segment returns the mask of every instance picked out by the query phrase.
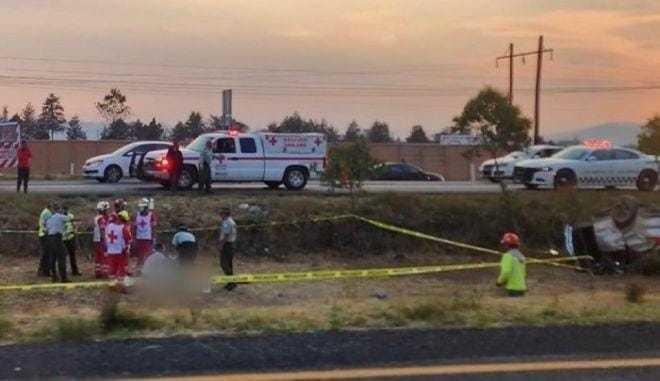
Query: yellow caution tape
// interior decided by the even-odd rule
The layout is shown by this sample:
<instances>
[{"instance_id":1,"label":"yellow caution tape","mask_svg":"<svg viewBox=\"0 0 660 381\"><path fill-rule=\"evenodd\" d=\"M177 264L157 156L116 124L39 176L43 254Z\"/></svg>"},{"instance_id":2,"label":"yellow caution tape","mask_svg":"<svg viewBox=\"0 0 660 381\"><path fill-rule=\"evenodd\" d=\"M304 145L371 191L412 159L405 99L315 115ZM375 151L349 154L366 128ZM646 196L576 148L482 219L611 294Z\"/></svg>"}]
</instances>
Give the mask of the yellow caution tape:
<instances>
[{"instance_id":1,"label":"yellow caution tape","mask_svg":"<svg viewBox=\"0 0 660 381\"><path fill-rule=\"evenodd\" d=\"M70 290L83 288L84 289L100 288L114 285L115 281L98 281L94 282L86 282L64 283L50 283L26 285L12 285L0 286L0 291L18 291L53 290Z\"/></svg>"}]
</instances>

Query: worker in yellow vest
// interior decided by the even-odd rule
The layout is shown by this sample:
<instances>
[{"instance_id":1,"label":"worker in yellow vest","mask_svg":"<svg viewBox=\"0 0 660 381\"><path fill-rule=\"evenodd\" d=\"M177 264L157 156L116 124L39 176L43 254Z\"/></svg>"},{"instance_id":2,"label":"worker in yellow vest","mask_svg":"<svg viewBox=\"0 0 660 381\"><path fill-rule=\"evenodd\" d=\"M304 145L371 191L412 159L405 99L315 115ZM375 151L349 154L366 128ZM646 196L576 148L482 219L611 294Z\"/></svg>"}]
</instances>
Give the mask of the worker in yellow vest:
<instances>
[{"instance_id":1,"label":"worker in yellow vest","mask_svg":"<svg viewBox=\"0 0 660 381\"><path fill-rule=\"evenodd\" d=\"M527 292L526 279L526 273L525 256L519 251L520 243L520 239L518 235L514 233L505 233L501 240L501 243L507 251L502 257L500 267L500 274L497 280L497 286L503 286L509 296L514 297L522 296Z\"/></svg>"}]
</instances>

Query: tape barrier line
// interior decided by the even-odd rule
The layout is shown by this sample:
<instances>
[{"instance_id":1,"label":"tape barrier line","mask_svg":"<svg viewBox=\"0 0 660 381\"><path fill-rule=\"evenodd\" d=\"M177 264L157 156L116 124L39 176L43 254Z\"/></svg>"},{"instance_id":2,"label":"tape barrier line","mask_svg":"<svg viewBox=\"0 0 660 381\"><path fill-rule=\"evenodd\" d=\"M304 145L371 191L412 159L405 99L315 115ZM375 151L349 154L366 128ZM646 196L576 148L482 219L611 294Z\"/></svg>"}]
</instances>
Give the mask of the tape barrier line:
<instances>
[{"instance_id":1,"label":"tape barrier line","mask_svg":"<svg viewBox=\"0 0 660 381\"><path fill-rule=\"evenodd\" d=\"M221 275L211 277L211 283L220 284L233 282L238 283L280 283L357 278L371 278L429 274L436 273L491 268L496 268L500 266L500 262L484 263L449 265L407 267L393 268L357 269L324 270L274 273L243 274L229 276ZM24 285L12 285L0 286L0 291L27 291L60 290L67 291L77 289L90 289L114 286L116 281L96 281L94 282L62 283L55 283ZM559 258L547 260L540 260L532 259L526 260L526 264L543 264L549 261L553 262L566 262L590 257L583 256L572 258Z\"/></svg>"},{"instance_id":2,"label":"tape barrier line","mask_svg":"<svg viewBox=\"0 0 660 381\"><path fill-rule=\"evenodd\" d=\"M501 256L505 253L496 250L485 248L456 241L445 239L404 228L369 219L358 215L354 215L355 218L379 228L402 234L445 244L469 250ZM538 260L540 263L552 266L572 269L577 270L584 270L579 266L566 265L553 260ZM568 257L575 259L576 257Z\"/></svg>"}]
</instances>

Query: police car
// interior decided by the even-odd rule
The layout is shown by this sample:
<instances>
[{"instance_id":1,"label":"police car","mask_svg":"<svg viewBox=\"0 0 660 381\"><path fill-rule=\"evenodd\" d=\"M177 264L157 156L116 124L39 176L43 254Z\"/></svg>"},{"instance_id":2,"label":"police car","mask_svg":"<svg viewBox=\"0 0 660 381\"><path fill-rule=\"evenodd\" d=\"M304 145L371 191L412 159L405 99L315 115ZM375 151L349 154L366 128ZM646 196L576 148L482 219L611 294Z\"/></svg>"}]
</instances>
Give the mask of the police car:
<instances>
[{"instance_id":1,"label":"police car","mask_svg":"<svg viewBox=\"0 0 660 381\"><path fill-rule=\"evenodd\" d=\"M549 158L526 160L518 163L514 169L514 181L523 184L529 188L598 187L636 186L640 191L651 191L655 189L658 178L658 162L657 158L632 149L616 147L607 142L603 143L588 142L584 145L572 146L567 148Z\"/></svg>"},{"instance_id":2,"label":"police car","mask_svg":"<svg viewBox=\"0 0 660 381\"><path fill-rule=\"evenodd\" d=\"M479 171L483 177L494 182L504 179L509 179L513 178L513 172L516 164L524 160L535 158L547 158L562 150L564 147L552 145L534 145L522 151L515 151L501 157L484 161L480 166Z\"/></svg>"}]
</instances>

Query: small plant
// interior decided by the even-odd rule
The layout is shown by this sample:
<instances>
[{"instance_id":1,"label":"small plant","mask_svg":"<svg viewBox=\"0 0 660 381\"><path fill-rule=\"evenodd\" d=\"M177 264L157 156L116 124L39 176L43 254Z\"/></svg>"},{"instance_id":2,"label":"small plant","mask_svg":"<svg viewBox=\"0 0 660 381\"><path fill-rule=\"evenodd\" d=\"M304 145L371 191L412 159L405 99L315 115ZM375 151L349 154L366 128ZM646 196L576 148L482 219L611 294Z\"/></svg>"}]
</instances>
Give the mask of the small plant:
<instances>
[{"instance_id":1,"label":"small plant","mask_svg":"<svg viewBox=\"0 0 660 381\"><path fill-rule=\"evenodd\" d=\"M99 317L99 322L101 327L106 334L117 330L132 331L155 329L160 327L159 321L149 316L143 315L133 312L120 309L117 295L111 294L105 301L102 307Z\"/></svg>"},{"instance_id":2,"label":"small plant","mask_svg":"<svg viewBox=\"0 0 660 381\"><path fill-rule=\"evenodd\" d=\"M644 286L637 283L631 283L626 286L625 293L626 299L629 303L633 303L637 304L643 302L647 290Z\"/></svg>"},{"instance_id":3,"label":"small plant","mask_svg":"<svg viewBox=\"0 0 660 381\"><path fill-rule=\"evenodd\" d=\"M1 314L0 315L0 338L7 336L12 328L12 323L6 318Z\"/></svg>"},{"instance_id":4,"label":"small plant","mask_svg":"<svg viewBox=\"0 0 660 381\"><path fill-rule=\"evenodd\" d=\"M345 326L346 320L346 313L341 307L337 306L333 306L330 311L328 317L328 324L330 330L339 330Z\"/></svg>"},{"instance_id":5,"label":"small plant","mask_svg":"<svg viewBox=\"0 0 660 381\"><path fill-rule=\"evenodd\" d=\"M88 339L100 333L100 327L97 321L90 319L66 317L55 320L53 326L49 331L52 337L58 340L65 341L80 341Z\"/></svg>"}]
</instances>

